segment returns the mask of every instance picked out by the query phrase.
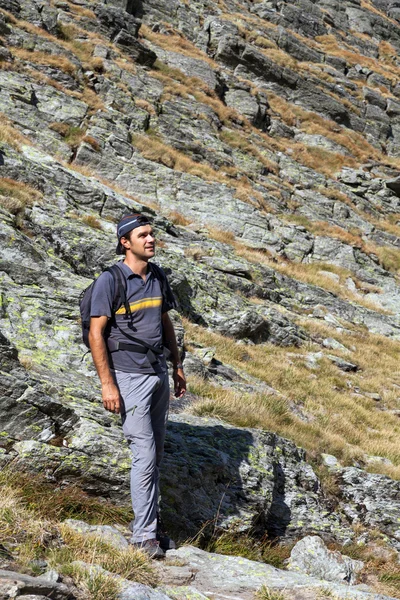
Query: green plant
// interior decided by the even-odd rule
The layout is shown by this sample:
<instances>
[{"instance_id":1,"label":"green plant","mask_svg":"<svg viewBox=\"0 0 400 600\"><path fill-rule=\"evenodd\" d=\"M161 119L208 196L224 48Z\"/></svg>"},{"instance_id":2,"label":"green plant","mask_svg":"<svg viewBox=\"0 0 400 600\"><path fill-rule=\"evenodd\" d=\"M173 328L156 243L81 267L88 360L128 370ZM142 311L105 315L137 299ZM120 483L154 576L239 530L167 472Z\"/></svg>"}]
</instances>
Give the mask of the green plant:
<instances>
[{"instance_id":1,"label":"green plant","mask_svg":"<svg viewBox=\"0 0 400 600\"><path fill-rule=\"evenodd\" d=\"M281 592L274 590L273 590L265 585L264 585L256 592L256 596L257 600L287 600L287 597Z\"/></svg>"}]
</instances>

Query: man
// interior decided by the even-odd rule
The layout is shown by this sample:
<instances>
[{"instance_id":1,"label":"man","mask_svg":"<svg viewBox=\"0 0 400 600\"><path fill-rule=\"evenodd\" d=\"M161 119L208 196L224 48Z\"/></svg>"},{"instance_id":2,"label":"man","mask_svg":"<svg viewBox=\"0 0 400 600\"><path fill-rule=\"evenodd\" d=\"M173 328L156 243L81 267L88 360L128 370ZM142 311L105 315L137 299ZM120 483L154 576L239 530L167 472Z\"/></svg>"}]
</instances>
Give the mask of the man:
<instances>
[{"instance_id":1,"label":"man","mask_svg":"<svg viewBox=\"0 0 400 600\"><path fill-rule=\"evenodd\" d=\"M186 390L186 382L178 351L174 329L168 314L169 310L175 307L175 301L165 275L148 262L155 254L155 238L152 226L146 216L134 214L122 218L117 227L118 244L116 254L125 254L125 259L117 264L125 276L127 307L122 306L113 314L112 309L115 291L113 275L107 271L100 275L93 289L91 307L89 341L95 366L101 382L104 408L115 413L121 413L123 430L132 451L131 486L132 505L135 517L131 543L153 558L163 558L165 550L172 546L167 536L160 537L158 529L158 493L159 467L162 458L169 401L169 386L167 365L163 354L148 352L148 347L159 348L164 344L170 350L173 366L173 377L176 397L182 397ZM141 346L137 341L143 341L147 346Z\"/></svg>"}]
</instances>

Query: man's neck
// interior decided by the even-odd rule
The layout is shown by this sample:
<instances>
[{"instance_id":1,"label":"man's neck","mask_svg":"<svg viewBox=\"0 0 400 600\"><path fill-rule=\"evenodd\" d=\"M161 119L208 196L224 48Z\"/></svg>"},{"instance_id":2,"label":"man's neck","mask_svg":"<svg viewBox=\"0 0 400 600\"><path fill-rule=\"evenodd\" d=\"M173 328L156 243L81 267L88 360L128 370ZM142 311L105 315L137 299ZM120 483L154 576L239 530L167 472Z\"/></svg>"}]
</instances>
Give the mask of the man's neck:
<instances>
[{"instance_id":1,"label":"man's neck","mask_svg":"<svg viewBox=\"0 0 400 600\"><path fill-rule=\"evenodd\" d=\"M140 276L145 279L148 269L148 261L146 260L140 259L133 255L127 253L124 262L134 273Z\"/></svg>"}]
</instances>

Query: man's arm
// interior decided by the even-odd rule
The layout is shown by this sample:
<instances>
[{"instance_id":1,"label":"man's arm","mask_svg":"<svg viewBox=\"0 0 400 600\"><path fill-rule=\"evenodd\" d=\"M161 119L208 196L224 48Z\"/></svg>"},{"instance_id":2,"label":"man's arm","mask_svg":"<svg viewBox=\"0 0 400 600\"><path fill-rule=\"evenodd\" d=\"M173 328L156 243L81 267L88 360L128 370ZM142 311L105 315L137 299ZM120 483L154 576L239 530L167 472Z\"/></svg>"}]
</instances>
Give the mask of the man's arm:
<instances>
[{"instance_id":1,"label":"man's arm","mask_svg":"<svg viewBox=\"0 0 400 600\"><path fill-rule=\"evenodd\" d=\"M89 336L89 342L94 363L101 383L103 404L106 409L112 412L120 413L120 396L119 391L115 383L110 370L108 359L106 343L104 337L104 331L108 321L108 317L103 316L91 317Z\"/></svg>"},{"instance_id":2,"label":"man's arm","mask_svg":"<svg viewBox=\"0 0 400 600\"><path fill-rule=\"evenodd\" d=\"M185 394L186 390L186 381L178 350L174 328L170 318L167 312L162 314L162 321L164 333L164 343L170 351L172 356L174 385L175 389L175 396L179 398Z\"/></svg>"}]
</instances>

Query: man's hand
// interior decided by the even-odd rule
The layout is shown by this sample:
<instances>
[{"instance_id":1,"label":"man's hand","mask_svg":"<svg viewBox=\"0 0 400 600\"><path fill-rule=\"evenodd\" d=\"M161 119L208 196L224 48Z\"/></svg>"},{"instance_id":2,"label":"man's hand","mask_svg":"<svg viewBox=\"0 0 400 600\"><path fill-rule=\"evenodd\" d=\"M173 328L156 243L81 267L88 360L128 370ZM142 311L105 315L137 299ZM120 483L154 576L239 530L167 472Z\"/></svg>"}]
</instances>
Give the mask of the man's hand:
<instances>
[{"instance_id":1,"label":"man's hand","mask_svg":"<svg viewBox=\"0 0 400 600\"><path fill-rule=\"evenodd\" d=\"M176 398L180 398L185 394L186 390L186 379L182 368L180 368L173 371L174 389Z\"/></svg>"},{"instance_id":2,"label":"man's hand","mask_svg":"<svg viewBox=\"0 0 400 600\"><path fill-rule=\"evenodd\" d=\"M115 413L120 413L120 396L119 391L117 387L113 382L108 384L103 384L102 389L102 394L103 404L106 410Z\"/></svg>"}]
</instances>

